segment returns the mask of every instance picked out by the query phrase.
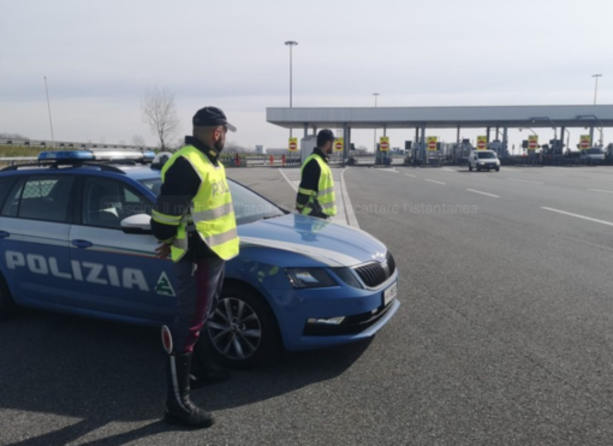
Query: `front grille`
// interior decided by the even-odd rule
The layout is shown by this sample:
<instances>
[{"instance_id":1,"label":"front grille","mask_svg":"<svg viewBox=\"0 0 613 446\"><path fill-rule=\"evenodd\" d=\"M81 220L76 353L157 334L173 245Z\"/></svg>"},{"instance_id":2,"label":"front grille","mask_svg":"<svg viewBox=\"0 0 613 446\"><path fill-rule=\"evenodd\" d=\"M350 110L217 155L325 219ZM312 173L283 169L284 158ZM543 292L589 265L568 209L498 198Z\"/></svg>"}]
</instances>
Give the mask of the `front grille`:
<instances>
[{"instance_id":1,"label":"front grille","mask_svg":"<svg viewBox=\"0 0 613 446\"><path fill-rule=\"evenodd\" d=\"M388 251L386 257L386 261L382 263L380 262L373 262L354 268L366 286L372 288L379 286L392 276L396 268L395 261L390 251Z\"/></svg>"}]
</instances>

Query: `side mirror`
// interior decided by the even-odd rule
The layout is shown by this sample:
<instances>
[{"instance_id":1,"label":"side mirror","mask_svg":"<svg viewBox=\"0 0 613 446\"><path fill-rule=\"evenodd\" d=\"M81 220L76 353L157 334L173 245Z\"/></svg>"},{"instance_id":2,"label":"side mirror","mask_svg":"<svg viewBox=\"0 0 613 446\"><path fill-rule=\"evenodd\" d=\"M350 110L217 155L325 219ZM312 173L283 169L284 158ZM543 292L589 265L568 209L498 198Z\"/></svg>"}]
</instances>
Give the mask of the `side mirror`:
<instances>
[{"instance_id":1,"label":"side mirror","mask_svg":"<svg viewBox=\"0 0 613 446\"><path fill-rule=\"evenodd\" d=\"M129 234L152 234L151 223L150 225L151 216L147 214L137 214L126 218L121 221L121 227L123 232Z\"/></svg>"}]
</instances>

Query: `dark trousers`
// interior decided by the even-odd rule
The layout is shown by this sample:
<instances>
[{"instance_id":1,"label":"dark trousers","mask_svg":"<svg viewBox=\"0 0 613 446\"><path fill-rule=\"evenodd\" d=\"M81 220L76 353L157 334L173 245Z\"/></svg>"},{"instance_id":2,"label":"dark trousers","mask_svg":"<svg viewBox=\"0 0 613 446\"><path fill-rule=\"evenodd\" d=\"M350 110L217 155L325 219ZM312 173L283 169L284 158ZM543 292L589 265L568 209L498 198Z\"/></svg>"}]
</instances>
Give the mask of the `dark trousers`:
<instances>
[{"instance_id":1,"label":"dark trousers","mask_svg":"<svg viewBox=\"0 0 613 446\"><path fill-rule=\"evenodd\" d=\"M205 325L208 317L214 310L220 295L225 273L225 261L215 256L201 260L196 264L184 258L174 265L178 281L177 303L174 321L169 327L171 331L173 340L173 354L182 354L192 352L202 329Z\"/></svg>"}]
</instances>

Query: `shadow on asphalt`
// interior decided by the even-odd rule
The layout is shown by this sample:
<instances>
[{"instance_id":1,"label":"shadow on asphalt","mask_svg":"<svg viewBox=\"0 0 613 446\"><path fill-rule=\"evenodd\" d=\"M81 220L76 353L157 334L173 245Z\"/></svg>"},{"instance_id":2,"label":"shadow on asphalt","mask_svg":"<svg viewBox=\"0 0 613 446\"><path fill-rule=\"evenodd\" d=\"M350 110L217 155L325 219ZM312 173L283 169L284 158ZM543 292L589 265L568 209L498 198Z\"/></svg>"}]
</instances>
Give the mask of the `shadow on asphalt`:
<instances>
[{"instance_id":1,"label":"shadow on asphalt","mask_svg":"<svg viewBox=\"0 0 613 446\"><path fill-rule=\"evenodd\" d=\"M0 411L9 410L73 417L80 421L37 437L11 444L15 446L46 446L70 443L112 422L151 422L134 430L85 444L116 446L173 429L161 420L166 391L164 372L164 357L158 330L53 313L22 309L14 319L0 323L0 337L3 351L0 363ZM370 340L340 347L304 352L282 353L260 368L249 371L232 371L232 379L228 382L192 391L192 400L203 408L212 411L242 406L277 397L315 383L335 378L344 373L370 345Z\"/></svg>"}]
</instances>

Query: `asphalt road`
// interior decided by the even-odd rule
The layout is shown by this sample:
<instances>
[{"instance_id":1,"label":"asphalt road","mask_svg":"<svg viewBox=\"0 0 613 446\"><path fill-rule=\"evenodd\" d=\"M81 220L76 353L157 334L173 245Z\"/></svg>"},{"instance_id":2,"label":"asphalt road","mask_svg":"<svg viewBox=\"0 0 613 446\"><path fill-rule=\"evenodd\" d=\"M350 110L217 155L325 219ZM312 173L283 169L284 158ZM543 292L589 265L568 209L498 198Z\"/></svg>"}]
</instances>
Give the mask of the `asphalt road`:
<instances>
[{"instance_id":1,"label":"asphalt road","mask_svg":"<svg viewBox=\"0 0 613 446\"><path fill-rule=\"evenodd\" d=\"M394 318L371 342L327 350L283 355L259 370L234 373L231 382L192 392L195 402L214 412L219 422L211 429L195 432L170 429L160 421L165 390L162 357L157 331L26 310L17 318L0 324L0 445L289 445L613 445L613 284L613 168L504 168L498 173L470 173L462 168L348 168L343 176L360 226L386 243L394 253L401 274L399 296L403 304ZM228 169L229 175L291 209L296 194L276 168Z\"/></svg>"}]
</instances>

